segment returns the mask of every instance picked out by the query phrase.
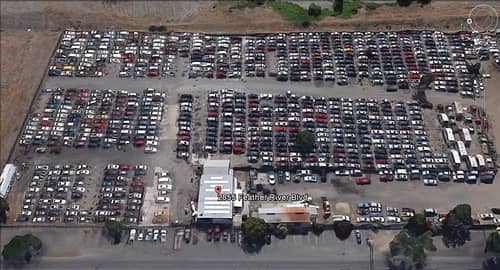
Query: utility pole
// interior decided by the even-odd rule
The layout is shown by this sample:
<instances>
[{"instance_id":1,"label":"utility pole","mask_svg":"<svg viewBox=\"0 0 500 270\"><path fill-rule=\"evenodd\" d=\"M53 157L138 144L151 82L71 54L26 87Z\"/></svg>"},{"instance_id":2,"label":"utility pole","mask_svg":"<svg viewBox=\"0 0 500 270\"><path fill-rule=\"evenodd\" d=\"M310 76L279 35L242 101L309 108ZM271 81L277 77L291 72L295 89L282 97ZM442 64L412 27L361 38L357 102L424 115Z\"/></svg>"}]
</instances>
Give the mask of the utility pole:
<instances>
[{"instance_id":1,"label":"utility pole","mask_svg":"<svg viewBox=\"0 0 500 270\"><path fill-rule=\"evenodd\" d=\"M368 236L366 239L367 246L369 247L370 255L369 259L370 265L370 270L374 270L374 264L373 247L373 241Z\"/></svg>"}]
</instances>

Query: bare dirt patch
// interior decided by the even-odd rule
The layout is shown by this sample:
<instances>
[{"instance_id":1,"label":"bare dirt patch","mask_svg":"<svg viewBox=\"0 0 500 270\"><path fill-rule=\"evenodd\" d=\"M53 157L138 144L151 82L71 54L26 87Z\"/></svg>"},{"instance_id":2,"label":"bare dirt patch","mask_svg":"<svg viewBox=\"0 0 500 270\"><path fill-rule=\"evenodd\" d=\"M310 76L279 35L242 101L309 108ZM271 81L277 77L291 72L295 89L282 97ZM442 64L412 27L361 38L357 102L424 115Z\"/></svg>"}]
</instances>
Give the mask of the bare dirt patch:
<instances>
[{"instance_id":1,"label":"bare dirt patch","mask_svg":"<svg viewBox=\"0 0 500 270\"><path fill-rule=\"evenodd\" d=\"M1 68L2 72L1 81L1 101L0 136L1 140L0 163L3 164L7 160L11 146L15 143L16 136L20 129L26 114L30 109L30 104L40 82L45 74L45 69L48 63L51 52L55 48L59 34L58 32L40 31L32 31L32 32L12 30L2 30L1 35Z\"/></svg>"}]
</instances>

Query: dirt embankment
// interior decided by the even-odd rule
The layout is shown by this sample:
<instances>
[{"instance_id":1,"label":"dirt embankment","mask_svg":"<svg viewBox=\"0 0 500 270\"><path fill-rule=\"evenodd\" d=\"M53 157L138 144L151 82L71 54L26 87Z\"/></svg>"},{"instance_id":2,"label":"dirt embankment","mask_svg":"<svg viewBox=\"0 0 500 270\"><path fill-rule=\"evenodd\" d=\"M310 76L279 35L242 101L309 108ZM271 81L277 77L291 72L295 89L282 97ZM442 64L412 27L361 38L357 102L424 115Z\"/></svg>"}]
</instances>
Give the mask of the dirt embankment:
<instances>
[{"instance_id":1,"label":"dirt embankment","mask_svg":"<svg viewBox=\"0 0 500 270\"><path fill-rule=\"evenodd\" d=\"M26 28L40 29L61 30L68 27L87 29L125 29L144 30L150 25L166 25L169 30L244 33L291 31L299 31L305 29L291 25L270 9L263 7L242 10L230 9L234 2L228 1L174 1L170 2L154 1L113 1L102 2L98 1L83 2L31 1L21 1L19 2L2 2L2 15L1 22L3 28L27 29ZM332 17L326 18L314 24L307 30L318 31L365 31L415 29L438 29L442 31L454 31L466 29L466 19L473 7L483 2L500 11L500 2L490 1L434 1L430 4L423 7L416 5L406 8L384 6L372 11L360 10L352 19L343 19Z\"/></svg>"},{"instance_id":2,"label":"dirt embankment","mask_svg":"<svg viewBox=\"0 0 500 270\"><path fill-rule=\"evenodd\" d=\"M22 124L38 86L44 75L44 71L49 61L48 57L56 45L58 39L59 33L46 31L42 32L33 32L9 30L3 31L2 29L1 36L0 57L2 75L1 79L0 136L1 140L0 165L7 161L11 146L15 143L16 136Z\"/></svg>"}]
</instances>

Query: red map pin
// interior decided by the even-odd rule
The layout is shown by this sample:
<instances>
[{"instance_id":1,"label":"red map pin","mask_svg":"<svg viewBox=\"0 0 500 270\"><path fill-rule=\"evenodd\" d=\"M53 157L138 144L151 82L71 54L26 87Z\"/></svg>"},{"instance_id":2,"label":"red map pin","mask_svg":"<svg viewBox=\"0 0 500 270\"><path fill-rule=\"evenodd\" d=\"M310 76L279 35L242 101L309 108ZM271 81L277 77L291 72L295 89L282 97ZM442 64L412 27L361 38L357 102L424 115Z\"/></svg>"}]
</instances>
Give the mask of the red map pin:
<instances>
[{"instance_id":1,"label":"red map pin","mask_svg":"<svg viewBox=\"0 0 500 270\"><path fill-rule=\"evenodd\" d=\"M214 190L217 195L219 195L221 193L222 189L223 188L219 185L216 185Z\"/></svg>"}]
</instances>

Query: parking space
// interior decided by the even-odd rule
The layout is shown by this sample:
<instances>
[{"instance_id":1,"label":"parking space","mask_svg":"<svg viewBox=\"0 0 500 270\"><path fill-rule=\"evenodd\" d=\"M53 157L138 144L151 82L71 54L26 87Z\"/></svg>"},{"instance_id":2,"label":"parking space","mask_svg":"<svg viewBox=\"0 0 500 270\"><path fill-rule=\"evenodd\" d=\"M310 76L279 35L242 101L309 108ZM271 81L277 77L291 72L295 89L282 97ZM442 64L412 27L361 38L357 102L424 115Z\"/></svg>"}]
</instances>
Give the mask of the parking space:
<instances>
[{"instance_id":1,"label":"parking space","mask_svg":"<svg viewBox=\"0 0 500 270\"><path fill-rule=\"evenodd\" d=\"M142 212L143 219L141 224L148 226L148 225L159 224L169 224L170 220L171 197L174 186L173 174L158 167L155 170L153 185L146 188L146 192Z\"/></svg>"}]
</instances>

